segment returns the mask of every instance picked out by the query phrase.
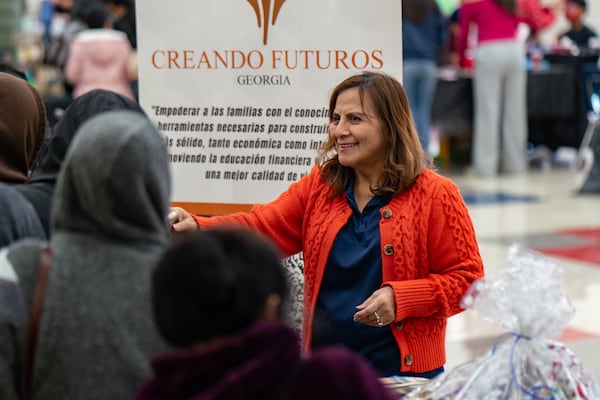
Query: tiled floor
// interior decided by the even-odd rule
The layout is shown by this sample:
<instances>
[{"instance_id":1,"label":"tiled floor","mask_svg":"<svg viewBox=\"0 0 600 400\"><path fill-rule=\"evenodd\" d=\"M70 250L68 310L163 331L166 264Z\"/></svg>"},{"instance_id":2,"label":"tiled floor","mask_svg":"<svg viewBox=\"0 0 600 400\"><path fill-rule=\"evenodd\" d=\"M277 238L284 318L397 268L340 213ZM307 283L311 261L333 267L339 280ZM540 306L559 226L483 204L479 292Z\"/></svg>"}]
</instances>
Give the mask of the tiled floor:
<instances>
[{"instance_id":1,"label":"tiled floor","mask_svg":"<svg viewBox=\"0 0 600 400\"><path fill-rule=\"evenodd\" d=\"M543 171L533 168L527 175L516 177L480 178L458 171L440 171L458 184L467 202L475 227L487 274L491 277L506 266L509 245L516 242L543 253L564 265L564 280L563 289L576 308L576 313L558 340L574 351L582 363L600 379L600 194L580 195L574 191L575 180L572 172L564 168L553 168L548 171ZM503 332L502 328L489 323L475 310L468 310L450 319L447 338L448 362L446 366L448 370L487 352L498 335Z\"/></svg>"}]
</instances>

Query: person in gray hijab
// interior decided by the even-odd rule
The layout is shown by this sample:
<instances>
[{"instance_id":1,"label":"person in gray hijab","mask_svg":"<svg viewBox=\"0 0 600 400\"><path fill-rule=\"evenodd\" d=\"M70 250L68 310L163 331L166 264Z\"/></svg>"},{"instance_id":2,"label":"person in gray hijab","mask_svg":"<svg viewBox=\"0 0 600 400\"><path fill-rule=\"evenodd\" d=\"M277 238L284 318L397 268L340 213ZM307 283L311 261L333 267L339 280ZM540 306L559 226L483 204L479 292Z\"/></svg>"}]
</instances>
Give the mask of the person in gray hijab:
<instances>
[{"instance_id":1,"label":"person in gray hijab","mask_svg":"<svg viewBox=\"0 0 600 400\"><path fill-rule=\"evenodd\" d=\"M31 385L32 400L99 400L132 398L137 387L150 376L149 358L167 349L153 323L150 301L150 280L153 266L171 238L167 220L170 199L171 177L166 146L162 136L146 116L132 111L110 111L92 118L81 126L68 151L57 184L52 210L51 267L40 319ZM19 398L20 363L24 353L25 325L0 317L0 399L11 400ZM26 308L32 308L32 294L40 259L41 245L40 241L24 240L10 245L1 270L12 269L17 275Z\"/></svg>"},{"instance_id":2,"label":"person in gray hijab","mask_svg":"<svg viewBox=\"0 0 600 400\"><path fill-rule=\"evenodd\" d=\"M50 213L52 196L60 168L66 153L79 127L90 118L100 113L115 110L131 110L144 113L139 104L125 97L110 91L99 89L85 94L77 99L67 108L51 134L42 145L36 162L29 178L26 183L14 186L34 207L48 237L50 236Z\"/></svg>"}]
</instances>

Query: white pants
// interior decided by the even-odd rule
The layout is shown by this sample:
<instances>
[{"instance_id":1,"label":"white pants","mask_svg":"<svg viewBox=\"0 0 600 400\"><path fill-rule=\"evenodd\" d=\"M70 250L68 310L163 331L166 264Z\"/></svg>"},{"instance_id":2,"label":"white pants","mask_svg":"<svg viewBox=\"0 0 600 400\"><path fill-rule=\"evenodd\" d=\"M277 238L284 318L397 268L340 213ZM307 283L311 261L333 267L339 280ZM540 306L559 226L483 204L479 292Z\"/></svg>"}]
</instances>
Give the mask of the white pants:
<instances>
[{"instance_id":1,"label":"white pants","mask_svg":"<svg viewBox=\"0 0 600 400\"><path fill-rule=\"evenodd\" d=\"M476 174L490 176L500 172L512 174L525 172L527 165L526 153L527 139L526 66L526 53L524 45L520 41L488 41L479 45L475 52L474 89L474 132L472 154L472 163Z\"/></svg>"}]
</instances>

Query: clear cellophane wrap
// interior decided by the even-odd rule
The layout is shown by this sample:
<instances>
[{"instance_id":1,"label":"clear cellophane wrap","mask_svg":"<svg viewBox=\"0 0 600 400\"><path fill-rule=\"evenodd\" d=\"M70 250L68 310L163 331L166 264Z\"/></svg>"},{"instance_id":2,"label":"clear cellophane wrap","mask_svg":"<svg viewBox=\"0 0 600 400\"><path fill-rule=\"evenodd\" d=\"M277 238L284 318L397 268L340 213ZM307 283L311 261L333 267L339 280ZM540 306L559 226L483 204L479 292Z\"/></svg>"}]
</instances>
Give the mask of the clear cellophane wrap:
<instances>
[{"instance_id":1,"label":"clear cellophane wrap","mask_svg":"<svg viewBox=\"0 0 600 400\"><path fill-rule=\"evenodd\" d=\"M514 244L509 249L508 264L495 279L486 277L474 283L463 298L462 308L479 311L485 319L502 327L506 332L499 336L486 354L456 367L414 390L404 399L455 400L493 400L508 399L557 400L568 399L595 400L600 399L600 387L594 375L582 365L577 356L561 342L555 340L573 316L575 311L567 296L562 292L563 266L521 245Z\"/></svg>"}]
</instances>

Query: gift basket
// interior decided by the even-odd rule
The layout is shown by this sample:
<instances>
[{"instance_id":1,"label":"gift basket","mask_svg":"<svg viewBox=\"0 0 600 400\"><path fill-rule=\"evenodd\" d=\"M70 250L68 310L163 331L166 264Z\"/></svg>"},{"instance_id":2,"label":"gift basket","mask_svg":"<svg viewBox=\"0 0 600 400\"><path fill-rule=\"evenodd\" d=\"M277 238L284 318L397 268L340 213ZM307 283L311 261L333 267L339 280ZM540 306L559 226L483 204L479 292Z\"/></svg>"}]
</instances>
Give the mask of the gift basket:
<instances>
[{"instance_id":1,"label":"gift basket","mask_svg":"<svg viewBox=\"0 0 600 400\"><path fill-rule=\"evenodd\" d=\"M498 337L485 355L460 365L412 391L404 399L455 400L518 400L522 399L541 400L600 400L600 387L593 374L586 369L571 350L555 339L573 316L576 311L562 290L562 266L540 254L521 245L514 244L509 248L508 263L496 279L486 277L475 282L467 292L462 301L463 308L478 311L488 320L502 327L506 332Z\"/></svg>"}]
</instances>

